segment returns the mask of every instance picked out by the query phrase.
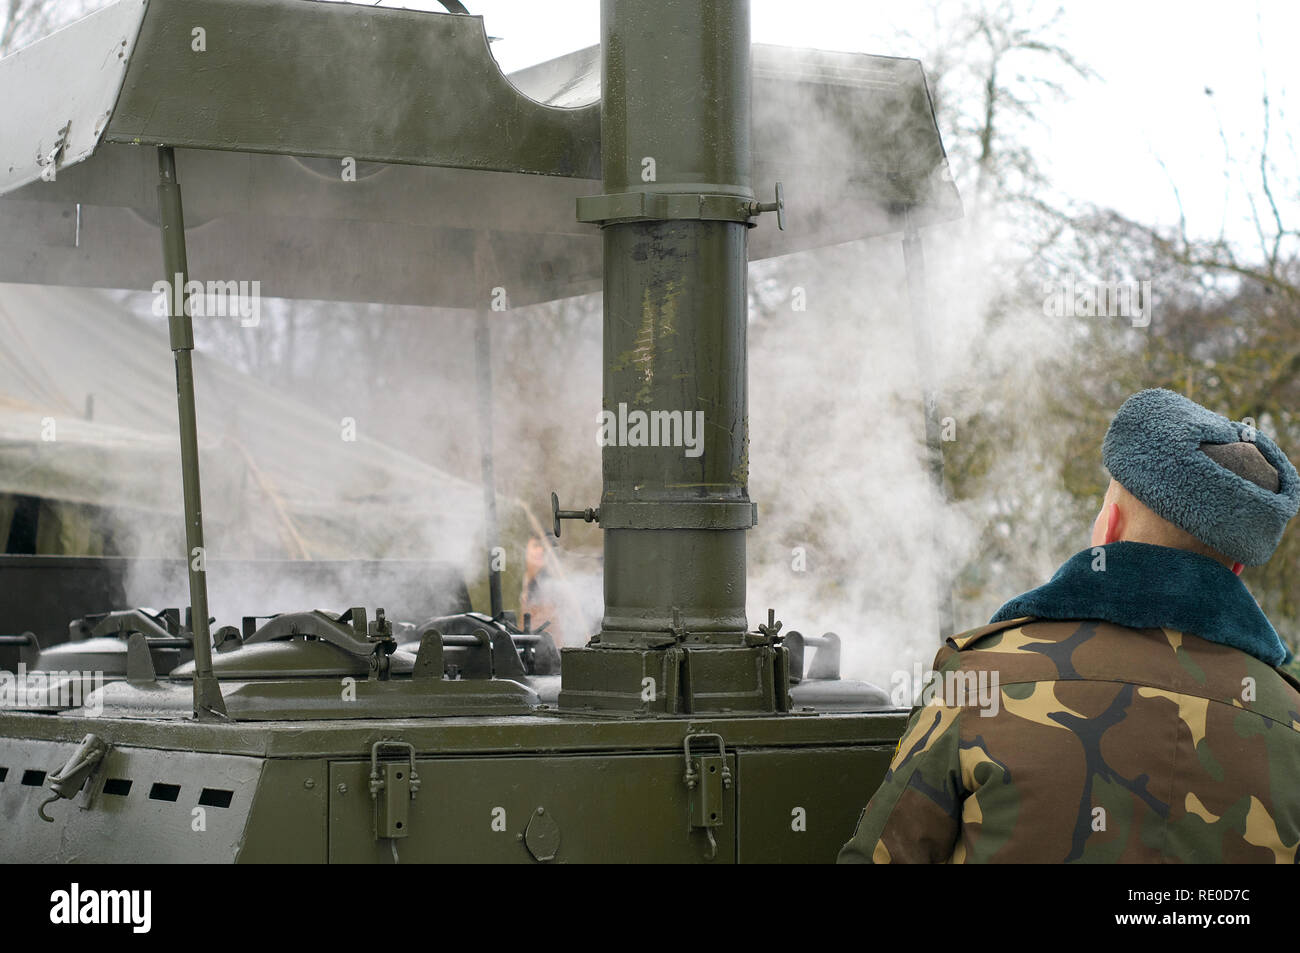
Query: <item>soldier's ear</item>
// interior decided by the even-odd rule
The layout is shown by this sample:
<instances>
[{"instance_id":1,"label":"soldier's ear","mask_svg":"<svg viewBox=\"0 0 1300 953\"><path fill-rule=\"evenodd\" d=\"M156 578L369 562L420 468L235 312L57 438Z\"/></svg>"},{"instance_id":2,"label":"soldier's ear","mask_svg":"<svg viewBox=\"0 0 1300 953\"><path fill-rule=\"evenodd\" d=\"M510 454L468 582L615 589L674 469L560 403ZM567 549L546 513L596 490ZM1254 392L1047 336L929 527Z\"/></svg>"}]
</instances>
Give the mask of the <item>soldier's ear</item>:
<instances>
[{"instance_id":1,"label":"soldier's ear","mask_svg":"<svg viewBox=\"0 0 1300 953\"><path fill-rule=\"evenodd\" d=\"M1232 568L1233 573L1240 576L1244 568L1244 564L1241 562L1235 562Z\"/></svg>"},{"instance_id":2,"label":"soldier's ear","mask_svg":"<svg viewBox=\"0 0 1300 953\"><path fill-rule=\"evenodd\" d=\"M1106 528L1104 538L1104 544L1109 544L1119 541L1123 522L1120 508L1117 503L1112 502L1105 509Z\"/></svg>"}]
</instances>

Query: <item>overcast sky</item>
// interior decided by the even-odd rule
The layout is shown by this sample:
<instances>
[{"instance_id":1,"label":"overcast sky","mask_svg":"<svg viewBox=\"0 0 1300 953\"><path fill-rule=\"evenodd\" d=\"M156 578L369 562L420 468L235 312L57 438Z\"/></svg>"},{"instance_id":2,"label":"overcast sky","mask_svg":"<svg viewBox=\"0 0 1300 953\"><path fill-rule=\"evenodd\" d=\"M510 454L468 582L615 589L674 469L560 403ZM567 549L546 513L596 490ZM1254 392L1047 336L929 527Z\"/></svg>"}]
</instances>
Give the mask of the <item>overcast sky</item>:
<instances>
[{"instance_id":1,"label":"overcast sky","mask_svg":"<svg viewBox=\"0 0 1300 953\"><path fill-rule=\"evenodd\" d=\"M1274 105L1287 109L1300 85L1300 4L1289 0L1217 0L1067 0L1062 27L1074 55L1099 73L1101 79L1073 84L1071 101L1046 111L1041 132L1034 140L1045 168L1062 191L1073 197L1109 205L1143 221L1176 222L1171 178L1179 185L1193 232L1216 234L1224 212L1225 178L1220 121L1232 153L1242 159L1233 180L1257 172L1247 161L1247 143L1259 143L1265 73ZM893 55L917 55L922 51L905 34L925 35L929 25L928 2L885 3L878 0L752 0L752 38L756 42ZM499 61L506 72L599 42L599 0L466 0L471 12L483 15ZM1294 120L1287 114L1273 128L1278 164L1290 172L1289 208L1297 206ZM1248 239L1243 190L1235 183L1228 224L1233 235ZM433 0L384 0L384 5L441 9Z\"/></svg>"}]
</instances>

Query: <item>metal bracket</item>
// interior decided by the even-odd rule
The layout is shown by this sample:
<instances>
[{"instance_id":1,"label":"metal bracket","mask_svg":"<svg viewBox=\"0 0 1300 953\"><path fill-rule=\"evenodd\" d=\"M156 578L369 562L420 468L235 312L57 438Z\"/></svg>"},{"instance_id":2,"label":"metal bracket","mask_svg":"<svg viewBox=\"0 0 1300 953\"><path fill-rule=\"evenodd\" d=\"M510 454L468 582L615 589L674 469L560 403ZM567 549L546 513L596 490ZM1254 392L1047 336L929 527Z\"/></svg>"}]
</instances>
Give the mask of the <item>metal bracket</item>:
<instances>
[{"instance_id":1,"label":"metal bracket","mask_svg":"<svg viewBox=\"0 0 1300 953\"><path fill-rule=\"evenodd\" d=\"M413 680L427 680L440 681L444 678L445 667L443 647L443 635L438 629L432 628L424 633L421 638L411 676Z\"/></svg>"},{"instance_id":2,"label":"metal bracket","mask_svg":"<svg viewBox=\"0 0 1300 953\"><path fill-rule=\"evenodd\" d=\"M42 821L53 823L55 819L45 814L45 807L61 799L71 799L78 794L108 751L108 744L93 733L88 733L62 767L47 779L47 784L53 795L38 806L38 815Z\"/></svg>"},{"instance_id":3,"label":"metal bracket","mask_svg":"<svg viewBox=\"0 0 1300 953\"><path fill-rule=\"evenodd\" d=\"M151 684L157 682L157 674L153 662L147 637L138 631L130 634L127 641L127 669L126 676L129 683L136 684Z\"/></svg>"},{"instance_id":4,"label":"metal bracket","mask_svg":"<svg viewBox=\"0 0 1300 953\"><path fill-rule=\"evenodd\" d=\"M808 636L792 630L785 638L785 643L790 652L790 681L796 683L802 680L835 680L840 677L841 641L837 634L828 631L821 636ZM817 649L805 671L806 646L811 646Z\"/></svg>"},{"instance_id":5,"label":"metal bracket","mask_svg":"<svg viewBox=\"0 0 1300 953\"><path fill-rule=\"evenodd\" d=\"M39 665L40 645L35 634L29 630L17 636L0 636L0 646L17 646L19 650L19 663L25 665L28 670L34 669Z\"/></svg>"},{"instance_id":6,"label":"metal bracket","mask_svg":"<svg viewBox=\"0 0 1300 953\"><path fill-rule=\"evenodd\" d=\"M775 184L775 201L768 203L750 202L750 214L756 216L761 213L773 211L777 213L778 230L785 230L785 210L783 186L778 180Z\"/></svg>"},{"instance_id":7,"label":"metal bracket","mask_svg":"<svg viewBox=\"0 0 1300 953\"><path fill-rule=\"evenodd\" d=\"M240 630L230 625L224 625L213 632L214 649L220 653L230 652L242 647L243 643L243 637Z\"/></svg>"},{"instance_id":8,"label":"metal bracket","mask_svg":"<svg viewBox=\"0 0 1300 953\"><path fill-rule=\"evenodd\" d=\"M385 680L390 679L390 656L396 651L397 645L391 621L386 619L384 608L377 608L375 620L371 621L366 631L368 642L374 647L369 661L372 679ZM349 611L362 613L360 625L364 625L364 609L354 609ZM358 624L354 615L354 625Z\"/></svg>"},{"instance_id":9,"label":"metal bracket","mask_svg":"<svg viewBox=\"0 0 1300 953\"><path fill-rule=\"evenodd\" d=\"M723 825L724 791L731 788L732 779L726 758L725 742L718 733L686 734L683 744L685 767L684 780L690 793L689 830L705 829L709 844L707 859L712 860L717 856L717 845L713 830ZM692 744L700 741L716 741L718 754L692 754Z\"/></svg>"},{"instance_id":10,"label":"metal bracket","mask_svg":"<svg viewBox=\"0 0 1300 953\"><path fill-rule=\"evenodd\" d=\"M408 742L385 740L374 743L371 750L371 769L369 779L369 788L374 808L374 836L376 840L405 838L408 834L410 802L416 799L421 784L415 765L415 748ZM379 762L379 751L384 748L406 749L407 762Z\"/></svg>"}]
</instances>

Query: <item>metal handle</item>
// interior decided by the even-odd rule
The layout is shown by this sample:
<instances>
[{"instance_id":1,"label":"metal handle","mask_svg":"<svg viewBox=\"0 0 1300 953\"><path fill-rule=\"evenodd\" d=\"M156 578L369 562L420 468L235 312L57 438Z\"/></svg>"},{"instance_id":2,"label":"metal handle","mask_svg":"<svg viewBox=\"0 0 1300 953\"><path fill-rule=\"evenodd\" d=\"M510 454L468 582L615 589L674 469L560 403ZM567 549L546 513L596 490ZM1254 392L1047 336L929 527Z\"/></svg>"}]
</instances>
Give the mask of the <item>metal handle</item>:
<instances>
[{"instance_id":1,"label":"metal handle","mask_svg":"<svg viewBox=\"0 0 1300 953\"><path fill-rule=\"evenodd\" d=\"M785 211L783 185L778 180L775 184L775 201L766 203L756 202L750 203L751 215L757 215L764 212L776 211L777 215L778 228L785 231Z\"/></svg>"},{"instance_id":2,"label":"metal handle","mask_svg":"<svg viewBox=\"0 0 1300 953\"><path fill-rule=\"evenodd\" d=\"M593 508L589 507L583 510L560 510L557 493L552 492L551 497L553 520L553 534L558 539L561 534L561 519L580 519L586 522L599 522L600 517L599 508Z\"/></svg>"},{"instance_id":3,"label":"metal handle","mask_svg":"<svg viewBox=\"0 0 1300 953\"><path fill-rule=\"evenodd\" d=\"M369 784L372 800L377 799L379 791L384 787L379 771L379 761L380 751L386 748L401 749L406 751L408 764L408 777L410 784L410 798L414 800L419 789L420 781L415 764L415 749L412 743L394 740L381 740L373 744L371 750L371 767L369 779Z\"/></svg>"}]
</instances>

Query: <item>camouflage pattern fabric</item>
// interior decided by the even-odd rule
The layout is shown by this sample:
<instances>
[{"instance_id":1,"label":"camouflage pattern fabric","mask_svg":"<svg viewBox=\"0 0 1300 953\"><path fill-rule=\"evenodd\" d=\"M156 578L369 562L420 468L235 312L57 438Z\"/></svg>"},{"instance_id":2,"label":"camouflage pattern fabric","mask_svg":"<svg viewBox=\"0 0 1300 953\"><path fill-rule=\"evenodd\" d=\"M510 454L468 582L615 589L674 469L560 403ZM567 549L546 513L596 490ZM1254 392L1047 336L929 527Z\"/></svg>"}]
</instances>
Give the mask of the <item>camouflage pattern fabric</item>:
<instances>
[{"instance_id":1,"label":"camouflage pattern fabric","mask_svg":"<svg viewBox=\"0 0 1300 953\"><path fill-rule=\"evenodd\" d=\"M951 687L996 678L995 702L983 716L972 688L964 698L939 690L933 702L915 708L884 781L862 814L856 832L840 853L840 862L1087 862L1297 862L1300 826L1300 686L1272 667L1237 649L1167 629L1130 629L1104 622L1016 619L951 637L935 659L934 670Z\"/></svg>"}]
</instances>

